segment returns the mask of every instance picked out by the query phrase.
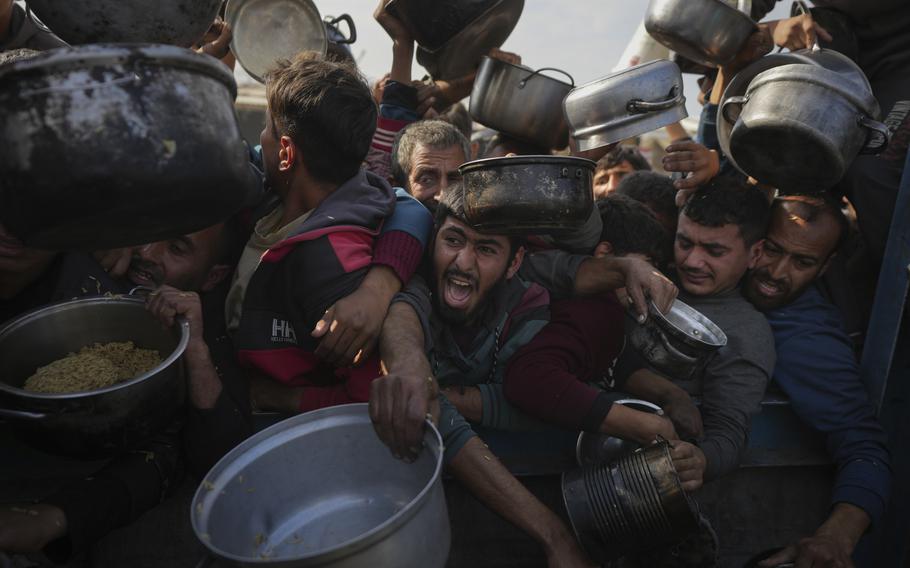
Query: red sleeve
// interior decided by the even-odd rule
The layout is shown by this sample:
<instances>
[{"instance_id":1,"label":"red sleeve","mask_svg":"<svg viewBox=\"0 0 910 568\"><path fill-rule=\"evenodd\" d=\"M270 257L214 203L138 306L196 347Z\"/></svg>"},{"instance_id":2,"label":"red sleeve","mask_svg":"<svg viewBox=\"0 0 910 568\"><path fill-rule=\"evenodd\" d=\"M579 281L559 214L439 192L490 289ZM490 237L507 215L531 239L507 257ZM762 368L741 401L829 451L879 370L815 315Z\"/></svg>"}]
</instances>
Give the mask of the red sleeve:
<instances>
[{"instance_id":1,"label":"red sleeve","mask_svg":"<svg viewBox=\"0 0 910 568\"><path fill-rule=\"evenodd\" d=\"M623 341L623 310L613 295L607 298L578 298L551 303L551 320L534 338L511 357L504 378L504 392L510 402L528 414L563 428L593 430L599 427L611 407L601 390L586 383L605 375L621 349Z\"/></svg>"},{"instance_id":2,"label":"red sleeve","mask_svg":"<svg viewBox=\"0 0 910 568\"><path fill-rule=\"evenodd\" d=\"M371 382L380 375L379 358L374 355L361 366L340 369L336 371L335 375L342 383L324 386L305 386L299 402L299 410L303 412L342 404L364 402L368 402Z\"/></svg>"},{"instance_id":3,"label":"red sleeve","mask_svg":"<svg viewBox=\"0 0 910 568\"><path fill-rule=\"evenodd\" d=\"M372 264L389 266L397 275L403 286L408 283L419 265L424 251L420 241L405 231L394 230L381 234L376 240L373 251Z\"/></svg>"}]
</instances>

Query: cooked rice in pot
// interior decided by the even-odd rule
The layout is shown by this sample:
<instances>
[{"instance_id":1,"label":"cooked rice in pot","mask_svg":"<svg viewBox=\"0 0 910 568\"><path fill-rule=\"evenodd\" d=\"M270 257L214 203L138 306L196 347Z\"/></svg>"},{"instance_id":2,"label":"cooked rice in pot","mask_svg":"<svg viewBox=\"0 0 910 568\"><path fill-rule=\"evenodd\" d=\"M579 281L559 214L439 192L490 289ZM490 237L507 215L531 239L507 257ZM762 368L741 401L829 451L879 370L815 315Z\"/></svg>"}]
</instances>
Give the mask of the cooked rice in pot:
<instances>
[{"instance_id":1,"label":"cooked rice in pot","mask_svg":"<svg viewBox=\"0 0 910 568\"><path fill-rule=\"evenodd\" d=\"M71 353L65 357L40 368L25 381L23 388L29 391L47 393L66 393L99 389L134 378L156 367L162 360L158 352L154 350L137 348L131 340L126 342L97 343L82 348L78 353Z\"/></svg>"}]
</instances>

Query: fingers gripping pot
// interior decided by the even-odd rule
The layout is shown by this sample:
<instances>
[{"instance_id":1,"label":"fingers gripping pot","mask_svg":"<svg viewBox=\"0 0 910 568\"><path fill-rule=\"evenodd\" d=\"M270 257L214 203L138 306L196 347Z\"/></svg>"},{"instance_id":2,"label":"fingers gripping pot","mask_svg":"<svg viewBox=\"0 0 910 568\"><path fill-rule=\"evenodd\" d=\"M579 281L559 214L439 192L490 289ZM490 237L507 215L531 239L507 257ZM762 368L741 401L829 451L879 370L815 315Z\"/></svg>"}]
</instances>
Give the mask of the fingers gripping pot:
<instances>
[{"instance_id":1,"label":"fingers gripping pot","mask_svg":"<svg viewBox=\"0 0 910 568\"><path fill-rule=\"evenodd\" d=\"M30 245L42 248L95 250L146 243L204 229L231 216L256 192L256 184L233 106L237 86L227 67L210 57L181 48L162 45L91 45L56 50L0 68L0 169L0 221L9 231Z\"/></svg>"},{"instance_id":2,"label":"fingers gripping pot","mask_svg":"<svg viewBox=\"0 0 910 568\"><path fill-rule=\"evenodd\" d=\"M189 339L189 324L183 321L169 329L164 329L158 320L147 311L142 300L131 298L95 297L74 300L52 305L33 311L7 323L0 328L0 416L36 446L51 452L82 457L108 455L143 442L169 424L184 398L184 378L182 356ZM71 393L51 394L26 391L21 386L37 369L93 343L134 341L137 347L157 350L162 359L159 365L138 377L101 389Z\"/></svg>"},{"instance_id":3,"label":"fingers gripping pot","mask_svg":"<svg viewBox=\"0 0 910 568\"><path fill-rule=\"evenodd\" d=\"M687 118L681 71L677 65L667 60L657 60L629 68L573 89L565 98L564 111L570 131L580 151L587 151L655 130Z\"/></svg>"},{"instance_id":4,"label":"fingers gripping pot","mask_svg":"<svg viewBox=\"0 0 910 568\"><path fill-rule=\"evenodd\" d=\"M667 314L662 314L652 301L649 308L649 316L644 323L634 322L628 333L629 342L657 369L675 379L683 380L695 377L704 367L711 355L727 343L727 337L719 327L699 312L677 298Z\"/></svg>"},{"instance_id":5,"label":"fingers gripping pot","mask_svg":"<svg viewBox=\"0 0 910 568\"><path fill-rule=\"evenodd\" d=\"M840 180L855 157L861 153L877 153L885 148L890 137L889 129L878 121L879 107L864 77L840 73L821 66L804 64L789 64L773 68L758 74L750 83L746 95L726 98L719 110L725 122L734 124L729 136L729 151L737 166L747 174L786 193L827 190Z\"/></svg>"},{"instance_id":6,"label":"fingers gripping pot","mask_svg":"<svg viewBox=\"0 0 910 568\"><path fill-rule=\"evenodd\" d=\"M595 162L581 158L557 156L513 156L478 160L463 164L459 169L463 176L465 212L468 221L479 231L507 235L548 234L563 234L583 225L593 209L593 176Z\"/></svg>"},{"instance_id":7,"label":"fingers gripping pot","mask_svg":"<svg viewBox=\"0 0 910 568\"><path fill-rule=\"evenodd\" d=\"M535 70L488 57L483 57L474 82L470 100L470 113L473 119L482 124L505 134L531 142L543 148L554 149L565 148L568 143L568 132L562 108L563 101L575 84L571 76L559 70L547 68ZM570 84L545 75L542 71L556 71L564 74L569 78Z\"/></svg>"}]
</instances>

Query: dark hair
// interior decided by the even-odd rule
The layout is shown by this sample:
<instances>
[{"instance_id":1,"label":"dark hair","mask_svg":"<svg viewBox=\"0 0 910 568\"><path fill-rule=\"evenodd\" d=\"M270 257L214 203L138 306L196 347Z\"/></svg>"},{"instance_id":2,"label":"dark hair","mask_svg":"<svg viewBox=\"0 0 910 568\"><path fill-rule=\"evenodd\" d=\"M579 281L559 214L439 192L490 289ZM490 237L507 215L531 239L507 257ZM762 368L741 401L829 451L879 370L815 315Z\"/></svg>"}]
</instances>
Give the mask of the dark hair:
<instances>
[{"instance_id":1,"label":"dark hair","mask_svg":"<svg viewBox=\"0 0 910 568\"><path fill-rule=\"evenodd\" d=\"M475 228L467 218L464 199L464 189L461 181L448 186L443 197L436 207L434 215L435 226L434 229L434 234L440 229L448 217L451 217L481 233L488 234L496 234L494 233L488 233ZM506 235L510 242L510 257L514 257L520 247L524 246L526 242L525 236L511 235Z\"/></svg>"},{"instance_id":2,"label":"dark hair","mask_svg":"<svg viewBox=\"0 0 910 568\"><path fill-rule=\"evenodd\" d=\"M678 209L675 203L675 196L677 192L670 177L651 171L637 171L629 174L620 181L614 193L625 196L647 205L655 214L675 218L678 214Z\"/></svg>"},{"instance_id":3,"label":"dark hair","mask_svg":"<svg viewBox=\"0 0 910 568\"><path fill-rule=\"evenodd\" d=\"M626 146L618 146L597 161L596 170L609 169L617 166L626 160L636 171L651 170L651 166L637 148Z\"/></svg>"},{"instance_id":4,"label":"dark hair","mask_svg":"<svg viewBox=\"0 0 910 568\"><path fill-rule=\"evenodd\" d=\"M267 75L267 94L269 110L276 136L288 134L301 149L307 170L317 179L340 184L357 174L368 151L376 126L378 112L369 87L354 67L349 64L319 59L311 52L302 52L290 60L281 60Z\"/></svg>"},{"instance_id":5,"label":"dark hair","mask_svg":"<svg viewBox=\"0 0 910 568\"><path fill-rule=\"evenodd\" d=\"M849 236L850 228L847 218L838 202L834 199L826 195L794 195L778 196L772 203L771 208L772 214L775 209L787 203L796 204L799 210L800 217L810 224L814 224L820 217L829 216L835 221L838 228L838 236L832 254L840 250Z\"/></svg>"},{"instance_id":6,"label":"dark hair","mask_svg":"<svg viewBox=\"0 0 910 568\"><path fill-rule=\"evenodd\" d=\"M457 128L448 122L435 120L423 120L409 124L397 134L392 146L391 157L391 172L396 182L402 187L407 188L407 182L412 166L413 153L419 145L438 150L444 150L454 146L459 146L462 150L466 160L470 160L470 144Z\"/></svg>"},{"instance_id":7,"label":"dark hair","mask_svg":"<svg viewBox=\"0 0 910 568\"><path fill-rule=\"evenodd\" d=\"M620 256L632 253L636 253L649 256L658 264L664 263L671 246L669 236L653 213L643 204L630 198L613 193L595 201L603 224L600 242L610 242L614 254Z\"/></svg>"},{"instance_id":8,"label":"dark hair","mask_svg":"<svg viewBox=\"0 0 910 568\"><path fill-rule=\"evenodd\" d=\"M504 147L506 153L513 153L519 155L547 155L552 154L550 150L529 142L515 138L499 132L496 132L484 148L481 157L484 158L491 157L494 149L500 146Z\"/></svg>"},{"instance_id":9,"label":"dark hair","mask_svg":"<svg viewBox=\"0 0 910 568\"><path fill-rule=\"evenodd\" d=\"M765 237L770 217L770 205L764 193L756 187L738 179L719 175L700 188L691 196L682 209L682 213L694 222L707 227L720 227L727 224L737 224L741 236L748 247Z\"/></svg>"},{"instance_id":10,"label":"dark hair","mask_svg":"<svg viewBox=\"0 0 910 568\"><path fill-rule=\"evenodd\" d=\"M466 140L470 140L472 133L473 122L467 109L460 101L450 106L438 115L438 119L453 125L464 136ZM465 158L469 158L468 154Z\"/></svg>"}]
</instances>

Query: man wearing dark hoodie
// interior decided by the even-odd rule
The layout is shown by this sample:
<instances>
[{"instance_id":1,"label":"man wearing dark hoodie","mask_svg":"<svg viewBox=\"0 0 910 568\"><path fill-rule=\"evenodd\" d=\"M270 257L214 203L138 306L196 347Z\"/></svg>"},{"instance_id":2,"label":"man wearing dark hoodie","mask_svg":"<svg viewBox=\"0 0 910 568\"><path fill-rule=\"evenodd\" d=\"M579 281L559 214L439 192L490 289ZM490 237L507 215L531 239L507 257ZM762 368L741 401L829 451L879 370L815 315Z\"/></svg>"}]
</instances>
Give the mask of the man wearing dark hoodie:
<instances>
[{"instance_id":1,"label":"man wearing dark hoodie","mask_svg":"<svg viewBox=\"0 0 910 568\"><path fill-rule=\"evenodd\" d=\"M268 115L261 139L265 181L275 194L267 212L256 224L237 267L225 307L226 321L242 364L253 371L253 403L257 408L290 412L303 411L350 402L367 401L370 381L379 375L378 358L355 359L359 367L337 366L317 353L317 338L310 334L334 303L373 281L387 300L410 275L399 266L406 263L411 272L416 266L423 248L406 234L400 247L387 243L398 231L385 231L386 245L374 255L374 242L396 206L396 193L385 180L361 168L375 128L377 111L368 86L350 66L299 55L292 61L280 62L267 79ZM431 222L428 213L410 218L415 227L402 228L409 235L427 234ZM357 344L353 332L339 342ZM389 257L387 264L377 264L380 253Z\"/></svg>"}]
</instances>

